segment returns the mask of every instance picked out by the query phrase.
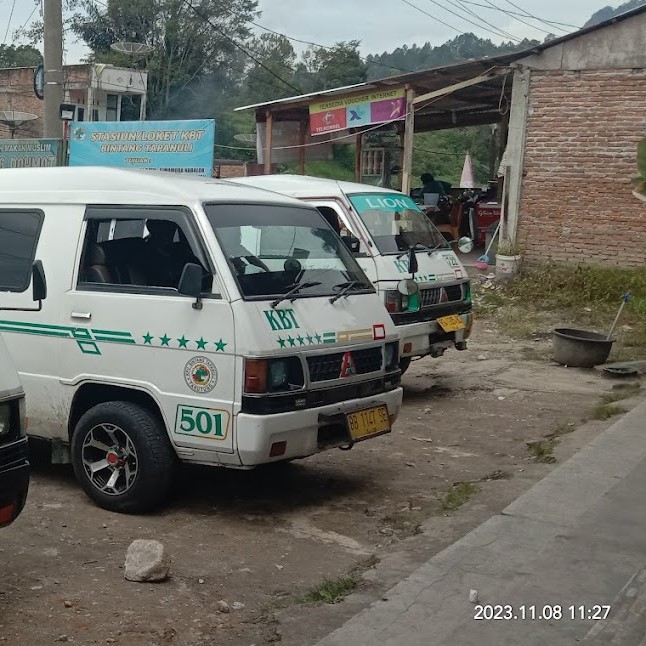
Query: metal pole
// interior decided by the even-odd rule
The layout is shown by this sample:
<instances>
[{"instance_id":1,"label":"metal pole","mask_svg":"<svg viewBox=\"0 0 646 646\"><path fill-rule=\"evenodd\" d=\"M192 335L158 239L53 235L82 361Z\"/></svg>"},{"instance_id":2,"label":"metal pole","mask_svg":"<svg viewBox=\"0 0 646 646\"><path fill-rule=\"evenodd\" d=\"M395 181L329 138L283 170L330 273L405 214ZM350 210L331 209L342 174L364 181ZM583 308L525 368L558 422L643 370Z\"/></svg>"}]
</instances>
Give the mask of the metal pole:
<instances>
[{"instance_id":1,"label":"metal pole","mask_svg":"<svg viewBox=\"0 0 646 646\"><path fill-rule=\"evenodd\" d=\"M61 139L63 134L63 124L60 118L60 106L63 101L63 74L62 57L63 51L62 0L44 0L43 8L44 36L44 138L50 138Z\"/></svg>"},{"instance_id":2,"label":"metal pole","mask_svg":"<svg viewBox=\"0 0 646 646\"><path fill-rule=\"evenodd\" d=\"M305 147L306 139L307 121L302 119L300 123L299 140L299 174L305 175L306 165L306 151Z\"/></svg>"},{"instance_id":3,"label":"metal pole","mask_svg":"<svg viewBox=\"0 0 646 646\"><path fill-rule=\"evenodd\" d=\"M265 146L264 157L264 174L267 175L271 174L272 164L273 131L273 116L271 112L267 110L266 119Z\"/></svg>"},{"instance_id":4,"label":"metal pole","mask_svg":"<svg viewBox=\"0 0 646 646\"><path fill-rule=\"evenodd\" d=\"M414 132L414 105L415 93L413 89L407 89L406 96L406 112L404 138L404 143L402 177L402 192L408 195L411 189L413 156Z\"/></svg>"}]
</instances>

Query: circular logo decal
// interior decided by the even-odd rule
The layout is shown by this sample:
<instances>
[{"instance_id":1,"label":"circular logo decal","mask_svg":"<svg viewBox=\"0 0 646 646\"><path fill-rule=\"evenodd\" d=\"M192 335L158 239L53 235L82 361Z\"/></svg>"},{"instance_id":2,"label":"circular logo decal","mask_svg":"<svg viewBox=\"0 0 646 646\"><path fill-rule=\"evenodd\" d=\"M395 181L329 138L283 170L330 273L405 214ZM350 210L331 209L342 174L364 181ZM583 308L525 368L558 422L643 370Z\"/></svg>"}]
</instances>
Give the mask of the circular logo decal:
<instances>
[{"instance_id":1,"label":"circular logo decal","mask_svg":"<svg viewBox=\"0 0 646 646\"><path fill-rule=\"evenodd\" d=\"M194 392L201 393L209 393L214 389L217 383L217 369L213 362L209 359L201 355L190 360L186 365L184 372L184 376L186 383Z\"/></svg>"},{"instance_id":2,"label":"circular logo decal","mask_svg":"<svg viewBox=\"0 0 646 646\"><path fill-rule=\"evenodd\" d=\"M79 126L74 129L73 133L73 137L75 140L82 141L86 139L86 132L84 128Z\"/></svg>"}]
</instances>

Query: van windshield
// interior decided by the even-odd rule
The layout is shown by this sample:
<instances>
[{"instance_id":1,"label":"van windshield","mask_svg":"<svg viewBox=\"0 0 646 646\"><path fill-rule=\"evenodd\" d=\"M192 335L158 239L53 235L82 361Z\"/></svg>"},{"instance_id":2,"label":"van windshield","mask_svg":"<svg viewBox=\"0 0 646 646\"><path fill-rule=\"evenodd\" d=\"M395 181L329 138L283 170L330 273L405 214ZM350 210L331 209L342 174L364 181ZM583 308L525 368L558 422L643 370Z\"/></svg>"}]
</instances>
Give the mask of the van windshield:
<instances>
[{"instance_id":1,"label":"van windshield","mask_svg":"<svg viewBox=\"0 0 646 646\"><path fill-rule=\"evenodd\" d=\"M381 254L392 254L406 251L417 244L431 248L447 245L444 237L417 206L412 199L402 194L383 194L358 194L349 196L350 201L364 223Z\"/></svg>"},{"instance_id":2,"label":"van windshield","mask_svg":"<svg viewBox=\"0 0 646 646\"><path fill-rule=\"evenodd\" d=\"M374 288L345 245L317 210L308 207L249 204L205 204L204 209L244 297L252 299L263 299L282 296L301 285L291 297L298 298L337 294L347 288L352 293L373 292Z\"/></svg>"}]
</instances>

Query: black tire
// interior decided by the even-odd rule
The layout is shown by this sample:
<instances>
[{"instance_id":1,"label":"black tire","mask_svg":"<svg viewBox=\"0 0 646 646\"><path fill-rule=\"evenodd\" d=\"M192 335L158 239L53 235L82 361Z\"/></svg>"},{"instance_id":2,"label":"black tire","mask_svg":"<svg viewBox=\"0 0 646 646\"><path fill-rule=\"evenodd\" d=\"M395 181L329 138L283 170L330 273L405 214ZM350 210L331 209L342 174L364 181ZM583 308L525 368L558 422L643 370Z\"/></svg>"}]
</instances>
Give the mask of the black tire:
<instances>
[{"instance_id":1,"label":"black tire","mask_svg":"<svg viewBox=\"0 0 646 646\"><path fill-rule=\"evenodd\" d=\"M165 498L172 483L177 463L177 459L164 427L158 418L147 409L139 405L122 401L112 401L96 405L82 416L73 432L71 444L72 464L76 477L87 495L98 505L107 510L124 513L144 513L159 505ZM89 461L96 455L96 464L106 462L106 466L96 470L96 485L84 466L84 450ZM128 446L115 458L115 451L105 452L104 447L119 446L122 442ZM101 486L101 482L108 474L113 475L115 471L120 471L115 484L109 487L110 478ZM111 466L110 461L116 459L121 461L116 466ZM111 493L104 491L105 487L112 488ZM110 442L115 436L120 442ZM131 470L136 465L134 476ZM105 459L100 458L105 453Z\"/></svg>"},{"instance_id":2,"label":"black tire","mask_svg":"<svg viewBox=\"0 0 646 646\"><path fill-rule=\"evenodd\" d=\"M407 371L410 366L412 359L411 357L403 357L401 358L400 359L399 365L401 372L402 376Z\"/></svg>"}]
</instances>

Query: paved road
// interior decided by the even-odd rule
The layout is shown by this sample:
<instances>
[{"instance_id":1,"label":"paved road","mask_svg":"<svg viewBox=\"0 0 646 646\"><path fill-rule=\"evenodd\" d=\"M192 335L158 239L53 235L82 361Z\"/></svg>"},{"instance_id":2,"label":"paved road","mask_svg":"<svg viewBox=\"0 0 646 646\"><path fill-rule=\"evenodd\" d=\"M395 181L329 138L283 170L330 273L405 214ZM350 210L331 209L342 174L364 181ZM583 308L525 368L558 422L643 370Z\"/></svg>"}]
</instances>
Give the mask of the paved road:
<instances>
[{"instance_id":1,"label":"paved road","mask_svg":"<svg viewBox=\"0 0 646 646\"><path fill-rule=\"evenodd\" d=\"M633 410L503 511L427 562L378 601L324 639L316 646L434 646L571 645L579 642L591 646L646 646L646 401ZM471 589L478 592L478 603L485 605L511 605L511 620L474 621L476 606L468 600ZM586 618L595 605L612 605L608 618L597 622ZM560 620L541 618L544 606L560 606L564 616ZM570 606L574 606L577 618L583 605L586 619L570 618Z\"/></svg>"}]
</instances>

